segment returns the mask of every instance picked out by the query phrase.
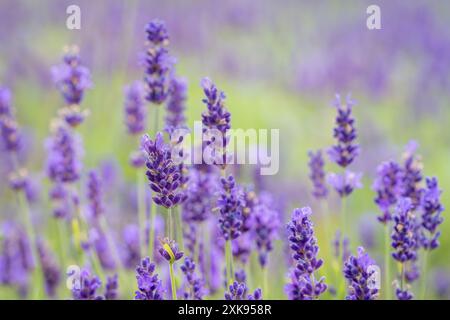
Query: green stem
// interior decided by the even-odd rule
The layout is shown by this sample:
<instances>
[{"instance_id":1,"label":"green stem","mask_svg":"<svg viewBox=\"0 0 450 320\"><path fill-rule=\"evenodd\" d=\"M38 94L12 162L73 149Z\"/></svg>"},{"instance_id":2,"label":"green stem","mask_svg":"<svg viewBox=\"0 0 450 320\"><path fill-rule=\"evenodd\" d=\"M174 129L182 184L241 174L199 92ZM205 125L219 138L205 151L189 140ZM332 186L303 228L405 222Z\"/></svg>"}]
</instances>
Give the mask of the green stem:
<instances>
[{"instance_id":1,"label":"green stem","mask_svg":"<svg viewBox=\"0 0 450 320\"><path fill-rule=\"evenodd\" d=\"M170 240L174 240L173 236L174 234L173 218L172 215L172 208L168 208L168 232L169 238Z\"/></svg>"},{"instance_id":2,"label":"green stem","mask_svg":"<svg viewBox=\"0 0 450 320\"><path fill-rule=\"evenodd\" d=\"M174 274L173 267L173 263L169 263L170 278L171 282L172 299L175 300L177 300L176 286Z\"/></svg>"},{"instance_id":3,"label":"green stem","mask_svg":"<svg viewBox=\"0 0 450 320\"><path fill-rule=\"evenodd\" d=\"M149 253L149 259L153 259L154 244L155 232L155 219L156 215L157 207L151 199L150 214L149 234L148 242L149 241L148 247Z\"/></svg>"},{"instance_id":4,"label":"green stem","mask_svg":"<svg viewBox=\"0 0 450 320\"><path fill-rule=\"evenodd\" d=\"M177 240L181 251L184 251L184 239L182 231L182 225L181 210L179 206L178 205L175 209L176 221L175 228L176 226L176 237L179 239Z\"/></svg>"},{"instance_id":5,"label":"green stem","mask_svg":"<svg viewBox=\"0 0 450 320\"><path fill-rule=\"evenodd\" d=\"M422 277L422 285L421 296L421 300L425 300L426 299L427 287L427 276L428 260L429 250L425 249L424 255L423 258Z\"/></svg>"},{"instance_id":6,"label":"green stem","mask_svg":"<svg viewBox=\"0 0 450 320\"><path fill-rule=\"evenodd\" d=\"M155 112L154 113L154 122L153 124L154 134L155 136L158 131L159 127L159 109L162 107L158 105L154 105Z\"/></svg>"},{"instance_id":7,"label":"green stem","mask_svg":"<svg viewBox=\"0 0 450 320\"><path fill-rule=\"evenodd\" d=\"M145 188L144 175L139 171L137 171L137 184L138 206L138 215L140 231L139 235L140 243L140 254L142 259L145 255L146 249L146 215L145 208L146 204L145 195Z\"/></svg>"},{"instance_id":8,"label":"green stem","mask_svg":"<svg viewBox=\"0 0 450 320\"><path fill-rule=\"evenodd\" d=\"M404 289L405 279L405 262L401 263L401 273L400 286L402 291L404 291L405 287Z\"/></svg>"},{"instance_id":9,"label":"green stem","mask_svg":"<svg viewBox=\"0 0 450 320\"><path fill-rule=\"evenodd\" d=\"M226 261L227 267L226 269L227 279L230 286L233 283L234 279L233 260L232 251L231 240L227 240L226 243L225 251L226 257Z\"/></svg>"},{"instance_id":10,"label":"green stem","mask_svg":"<svg viewBox=\"0 0 450 320\"><path fill-rule=\"evenodd\" d=\"M384 255L384 259L385 271L384 269L385 277L385 299L390 301L391 297L391 290L390 269L390 232L389 223L387 220L385 227L385 242Z\"/></svg>"}]
</instances>

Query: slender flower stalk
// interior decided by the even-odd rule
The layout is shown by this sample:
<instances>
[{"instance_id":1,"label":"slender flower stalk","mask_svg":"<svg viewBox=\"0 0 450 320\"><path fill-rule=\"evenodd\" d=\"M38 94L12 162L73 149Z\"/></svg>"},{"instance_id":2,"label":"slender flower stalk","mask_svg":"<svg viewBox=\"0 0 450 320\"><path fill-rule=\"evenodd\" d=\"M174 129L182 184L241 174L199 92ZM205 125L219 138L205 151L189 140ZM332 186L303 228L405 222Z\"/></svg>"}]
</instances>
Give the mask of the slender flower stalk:
<instances>
[{"instance_id":1,"label":"slender flower stalk","mask_svg":"<svg viewBox=\"0 0 450 320\"><path fill-rule=\"evenodd\" d=\"M225 299L228 300L262 300L262 290L258 288L258 289L255 290L253 294L247 294L248 289L245 283L241 283L234 281L229 287L229 291L225 293Z\"/></svg>"},{"instance_id":2,"label":"slender flower stalk","mask_svg":"<svg viewBox=\"0 0 450 320\"><path fill-rule=\"evenodd\" d=\"M171 284L172 298L173 300L177 300L177 296L176 281L174 274L173 266L175 262L179 260L183 257L184 253L178 250L178 247L175 241L174 241L167 238L159 240L161 245L158 251L159 251L160 255L169 262L169 268Z\"/></svg>"},{"instance_id":3,"label":"slender flower stalk","mask_svg":"<svg viewBox=\"0 0 450 320\"><path fill-rule=\"evenodd\" d=\"M78 279L75 279L75 284L73 282L72 293L74 300L103 300L103 296L99 295L97 292L101 286L101 282L99 278L95 275L91 275L90 271L87 269L82 269Z\"/></svg>"},{"instance_id":4,"label":"slender flower stalk","mask_svg":"<svg viewBox=\"0 0 450 320\"><path fill-rule=\"evenodd\" d=\"M317 150L316 152L310 151L308 154L310 160L308 164L310 169L309 177L313 185L313 189L312 194L317 199L322 199L327 197L328 193L328 189L326 185L324 167L325 162L324 161L321 150Z\"/></svg>"},{"instance_id":5,"label":"slender flower stalk","mask_svg":"<svg viewBox=\"0 0 450 320\"><path fill-rule=\"evenodd\" d=\"M202 300L204 293L204 285L202 279L196 276L195 273L196 266L194 262L190 257L186 257L183 263L180 268L183 273L185 277L186 285L186 289L184 293L184 299L189 300Z\"/></svg>"}]
</instances>

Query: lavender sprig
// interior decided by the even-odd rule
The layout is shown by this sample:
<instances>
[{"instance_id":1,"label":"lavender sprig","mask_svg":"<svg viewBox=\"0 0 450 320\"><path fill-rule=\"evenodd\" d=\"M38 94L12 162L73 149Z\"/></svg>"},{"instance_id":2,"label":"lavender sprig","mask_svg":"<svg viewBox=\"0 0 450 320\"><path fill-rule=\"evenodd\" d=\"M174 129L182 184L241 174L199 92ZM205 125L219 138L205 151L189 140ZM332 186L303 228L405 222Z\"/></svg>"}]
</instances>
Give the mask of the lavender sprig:
<instances>
[{"instance_id":1,"label":"lavender sprig","mask_svg":"<svg viewBox=\"0 0 450 320\"><path fill-rule=\"evenodd\" d=\"M203 280L195 275L195 270L196 266L194 262L190 257L186 257L183 263L180 268L184 275L187 285L187 289L184 293L184 298L187 300L202 300L204 293Z\"/></svg>"},{"instance_id":2,"label":"lavender sprig","mask_svg":"<svg viewBox=\"0 0 450 320\"><path fill-rule=\"evenodd\" d=\"M387 161L389 162L384 162L378 166L377 171L377 176L373 184L373 190L378 194L374 200L378 206L382 213L382 215L378 217L379 221L385 224L392 219L392 208L396 203L399 195L401 183L401 169L400 165L393 161Z\"/></svg>"},{"instance_id":3,"label":"lavender sprig","mask_svg":"<svg viewBox=\"0 0 450 320\"><path fill-rule=\"evenodd\" d=\"M439 245L439 241L440 231L437 231L438 226L443 222L443 218L440 214L445 210L441 202L440 197L442 192L439 188L437 178L426 178L426 188L423 192L421 201L422 217L421 215L422 221L421 223L422 227L421 238L423 247L427 250L431 250L436 249Z\"/></svg>"},{"instance_id":4,"label":"lavender sprig","mask_svg":"<svg viewBox=\"0 0 450 320\"><path fill-rule=\"evenodd\" d=\"M350 256L344 265L344 275L349 283L349 291L346 299L351 300L374 300L378 298L379 290L375 286L374 280L373 278L376 272L375 263L364 250L362 247L358 247L358 256Z\"/></svg>"},{"instance_id":5,"label":"lavender sprig","mask_svg":"<svg viewBox=\"0 0 450 320\"><path fill-rule=\"evenodd\" d=\"M159 280L158 276L155 272L156 265L150 262L150 259L147 257L142 260L140 265L136 269L136 276L138 289L135 293L135 300L163 300L163 292L161 280Z\"/></svg>"},{"instance_id":6,"label":"lavender sprig","mask_svg":"<svg viewBox=\"0 0 450 320\"><path fill-rule=\"evenodd\" d=\"M322 199L327 197L328 191L327 187L325 183L324 161L321 150L317 150L316 152L310 151L308 154L310 160L308 164L310 169L310 173L309 176L313 185L313 189L312 194L317 199Z\"/></svg>"}]
</instances>

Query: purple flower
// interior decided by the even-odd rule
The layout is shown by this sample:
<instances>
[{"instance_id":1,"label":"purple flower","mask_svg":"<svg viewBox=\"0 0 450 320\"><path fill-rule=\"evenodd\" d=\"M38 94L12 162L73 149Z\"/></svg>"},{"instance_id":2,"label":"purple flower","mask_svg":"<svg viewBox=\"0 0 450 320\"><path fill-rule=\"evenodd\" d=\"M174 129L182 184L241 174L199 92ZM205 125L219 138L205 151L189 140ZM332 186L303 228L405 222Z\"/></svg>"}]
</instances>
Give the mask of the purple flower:
<instances>
[{"instance_id":1,"label":"purple flower","mask_svg":"<svg viewBox=\"0 0 450 320\"><path fill-rule=\"evenodd\" d=\"M57 218L67 218L70 213L70 193L67 187L64 183L58 182L52 186L49 192L49 196L52 201L53 209L53 216Z\"/></svg>"},{"instance_id":2,"label":"purple flower","mask_svg":"<svg viewBox=\"0 0 450 320\"><path fill-rule=\"evenodd\" d=\"M212 173L204 171L197 167L193 167L189 172L189 180L187 192L188 201L183 202L183 208L182 212L184 222L203 222L211 216L214 205L214 201L213 197L206 197L205 194L215 194L218 187L217 184L217 177Z\"/></svg>"},{"instance_id":3,"label":"purple flower","mask_svg":"<svg viewBox=\"0 0 450 320\"><path fill-rule=\"evenodd\" d=\"M378 298L379 291L375 286L373 277L376 271L374 267L376 267L375 263L364 250L362 247L359 247L357 257L351 255L345 263L343 271L345 277L349 283L349 291L346 300L374 300Z\"/></svg>"},{"instance_id":4,"label":"purple flower","mask_svg":"<svg viewBox=\"0 0 450 320\"><path fill-rule=\"evenodd\" d=\"M322 151L318 149L315 153L311 151L308 153L310 160L309 162L310 174L309 176L313 184L313 191L312 193L315 198L320 199L324 198L328 195L328 190L325 183L324 160L322 156Z\"/></svg>"},{"instance_id":5,"label":"purple flower","mask_svg":"<svg viewBox=\"0 0 450 320\"><path fill-rule=\"evenodd\" d=\"M151 43L155 45L167 45L169 40L169 35L164 22L160 20L156 19L151 20L146 26L145 30L147 34L147 40Z\"/></svg>"},{"instance_id":6,"label":"purple flower","mask_svg":"<svg viewBox=\"0 0 450 320\"><path fill-rule=\"evenodd\" d=\"M21 136L18 124L17 123L13 116L0 116L0 129L2 140L3 147L6 151L13 152L17 152L21 146Z\"/></svg>"},{"instance_id":7,"label":"purple flower","mask_svg":"<svg viewBox=\"0 0 450 320\"><path fill-rule=\"evenodd\" d=\"M389 162L384 162L378 166L377 171L377 176L373 184L373 190L378 194L374 200L380 209L382 213L382 215L378 217L378 220L383 223L392 220L391 213L391 207L396 204L398 195L400 191L401 181L402 174L400 165L393 161L387 161Z\"/></svg>"},{"instance_id":8,"label":"purple flower","mask_svg":"<svg viewBox=\"0 0 450 320\"><path fill-rule=\"evenodd\" d=\"M125 116L125 123L129 134L136 135L142 133L145 129L146 125L146 121L147 111L144 104L144 89L142 83L137 81L128 86L125 89L125 102L124 106Z\"/></svg>"},{"instance_id":9,"label":"purple flower","mask_svg":"<svg viewBox=\"0 0 450 320\"><path fill-rule=\"evenodd\" d=\"M221 184L222 188L219 195L219 199L217 201L217 206L220 212L219 221L219 226L223 237L227 240L232 240L237 238L241 234L242 218L242 211L244 204L242 190L237 186L233 176L229 175L227 179L221 177Z\"/></svg>"},{"instance_id":10,"label":"purple flower","mask_svg":"<svg viewBox=\"0 0 450 320\"><path fill-rule=\"evenodd\" d=\"M164 143L162 133L158 132L154 141L151 140L147 134L143 136L141 145L143 150L147 155L146 164L147 170L146 174L150 182L150 188L154 191L153 201L158 205L168 208L173 207L182 202L185 197L184 191L180 189L182 175L180 171L180 166L174 163L171 158L171 151L169 146Z\"/></svg>"},{"instance_id":11,"label":"purple flower","mask_svg":"<svg viewBox=\"0 0 450 320\"><path fill-rule=\"evenodd\" d=\"M345 105L341 104L341 99L339 95L336 95L336 99L334 104L338 113L335 121L336 125L334 129L334 136L337 140L337 144L331 147L328 151L328 153L332 161L344 168L351 164L359 153L359 145L355 144L356 136L357 138L356 131L354 124L355 121L352 115L352 108L354 103L348 95Z\"/></svg>"},{"instance_id":12,"label":"purple flower","mask_svg":"<svg viewBox=\"0 0 450 320\"><path fill-rule=\"evenodd\" d=\"M6 116L10 117L13 113L11 104L12 96L10 91L7 87L0 86L0 117L5 116Z\"/></svg>"},{"instance_id":13,"label":"purple flower","mask_svg":"<svg viewBox=\"0 0 450 320\"><path fill-rule=\"evenodd\" d=\"M168 95L169 87L169 74L173 64L173 60L170 56L166 47L168 44L168 34L164 23L158 20L154 20L147 24L146 29L148 43L145 58L145 75L144 79L147 93L146 98L148 101L159 105L165 101Z\"/></svg>"},{"instance_id":14,"label":"purple flower","mask_svg":"<svg viewBox=\"0 0 450 320\"><path fill-rule=\"evenodd\" d=\"M228 300L261 300L262 298L262 292L259 288L254 291L253 295L247 295L247 287L245 283L239 283L235 281L234 283L229 286L229 291L225 293L225 299Z\"/></svg>"},{"instance_id":15,"label":"purple flower","mask_svg":"<svg viewBox=\"0 0 450 320\"><path fill-rule=\"evenodd\" d=\"M97 290L101 287L101 282L99 278L95 275L91 275L88 269L82 269L80 275L78 283L73 286L72 291L73 298L76 300L102 300L103 298L102 296L97 294Z\"/></svg>"},{"instance_id":16,"label":"purple flower","mask_svg":"<svg viewBox=\"0 0 450 320\"><path fill-rule=\"evenodd\" d=\"M172 77L170 82L169 93L169 97L167 103L166 111L167 111L165 119L166 125L166 131L170 133L175 129L183 127L185 124L186 119L184 115L185 106L187 95L187 81L182 78Z\"/></svg>"},{"instance_id":17,"label":"purple flower","mask_svg":"<svg viewBox=\"0 0 450 320\"><path fill-rule=\"evenodd\" d=\"M413 299L413 296L411 292L407 290L401 290L403 289L399 288L400 287L396 288L396 295L399 300L409 300Z\"/></svg>"},{"instance_id":18,"label":"purple flower","mask_svg":"<svg viewBox=\"0 0 450 320\"><path fill-rule=\"evenodd\" d=\"M80 177L82 167L80 159L82 155L81 139L70 130L67 126L61 123L55 127L51 136L46 143L48 155L47 162L47 173L50 179L55 182L62 182L69 183L77 181Z\"/></svg>"},{"instance_id":19,"label":"purple flower","mask_svg":"<svg viewBox=\"0 0 450 320\"><path fill-rule=\"evenodd\" d=\"M77 105L81 103L85 90L92 87L91 75L88 69L82 65L80 57L77 48L73 48L70 52L66 53L63 59L63 63L57 66L52 67L51 71L55 82L57 86L64 98L67 104L70 105L76 104Z\"/></svg>"},{"instance_id":20,"label":"purple flower","mask_svg":"<svg viewBox=\"0 0 450 320\"><path fill-rule=\"evenodd\" d=\"M11 189L16 190L14 191L22 190L26 189L28 184L29 184L29 180L27 170L23 169L18 169L18 170L9 174L8 178Z\"/></svg>"},{"instance_id":21,"label":"purple flower","mask_svg":"<svg viewBox=\"0 0 450 320\"><path fill-rule=\"evenodd\" d=\"M253 235L257 246L259 257L259 262L262 267L264 267L267 265L268 255L273 249L273 242L277 235L277 232L280 224L279 219L278 212L270 208L264 203L263 203L255 207L253 218Z\"/></svg>"},{"instance_id":22,"label":"purple flower","mask_svg":"<svg viewBox=\"0 0 450 320\"><path fill-rule=\"evenodd\" d=\"M184 253L180 251L179 252L178 246L174 240L171 240L167 238L163 238L165 239L160 239L160 246L158 250L161 256L165 259L170 263L174 263L174 262L179 260L183 257Z\"/></svg>"},{"instance_id":23,"label":"purple flower","mask_svg":"<svg viewBox=\"0 0 450 320\"><path fill-rule=\"evenodd\" d=\"M61 276L59 267L56 261L55 257L43 241L38 241L38 250L39 258L42 270L44 276L45 290L49 297L54 297L58 286L61 280Z\"/></svg>"},{"instance_id":24,"label":"purple flower","mask_svg":"<svg viewBox=\"0 0 450 320\"><path fill-rule=\"evenodd\" d=\"M228 139L227 135L228 131L231 127L231 115L226 108L224 103L225 99L225 94L217 88L209 78L203 78L201 84L206 98L201 101L207 106L207 110L202 113L203 132L206 133L208 129L214 137L209 137L205 134L204 138L207 145L214 144L213 154L211 154L212 158L214 164L220 166L221 168L225 168L228 158L225 150L228 143ZM216 141L217 137L212 130L217 130L221 135L221 141ZM220 143L220 147L216 146Z\"/></svg>"},{"instance_id":25,"label":"purple flower","mask_svg":"<svg viewBox=\"0 0 450 320\"><path fill-rule=\"evenodd\" d=\"M124 228L123 232L123 236L124 250L123 257L124 265L128 268L132 268L138 264L140 259L140 254L139 231L139 227L136 225L129 225Z\"/></svg>"},{"instance_id":26,"label":"purple flower","mask_svg":"<svg viewBox=\"0 0 450 320\"><path fill-rule=\"evenodd\" d=\"M106 281L105 290L105 299L108 300L115 300L117 299L118 281L118 276L119 275L115 274L112 276L108 276Z\"/></svg>"},{"instance_id":27,"label":"purple flower","mask_svg":"<svg viewBox=\"0 0 450 320\"><path fill-rule=\"evenodd\" d=\"M354 189L358 189L362 187L361 181L362 173L356 173L349 171L344 172L346 173L341 174L329 173L327 176L327 182L332 186L333 186L336 191L341 197L345 197L351 194Z\"/></svg>"},{"instance_id":28,"label":"purple flower","mask_svg":"<svg viewBox=\"0 0 450 320\"><path fill-rule=\"evenodd\" d=\"M232 251L233 257L244 265L248 262L249 259L253 249L253 243L250 232L245 232L240 234L240 236L232 241Z\"/></svg>"},{"instance_id":29,"label":"purple flower","mask_svg":"<svg viewBox=\"0 0 450 320\"><path fill-rule=\"evenodd\" d=\"M161 280L158 279L158 275L155 272L155 264L150 262L150 259L147 257L142 260L140 265L136 269L136 276L138 289L135 293L135 300L163 300L163 292Z\"/></svg>"},{"instance_id":30,"label":"purple flower","mask_svg":"<svg viewBox=\"0 0 450 320\"><path fill-rule=\"evenodd\" d=\"M443 222L443 218L440 214L445 210L441 203L440 197L442 192L439 188L437 178L426 178L426 189L423 191L421 201L422 217L422 234L421 238L423 247L428 250L432 250L438 247L439 243L438 239L440 235L440 231L437 231L438 226Z\"/></svg>"},{"instance_id":31,"label":"purple flower","mask_svg":"<svg viewBox=\"0 0 450 320\"><path fill-rule=\"evenodd\" d=\"M259 202L258 196L256 194L253 190L245 190L244 193L244 201L245 205L242 211L242 224L241 231L244 233L249 231L252 227L252 218L254 211L255 208Z\"/></svg>"},{"instance_id":32,"label":"purple flower","mask_svg":"<svg viewBox=\"0 0 450 320\"><path fill-rule=\"evenodd\" d=\"M415 154L418 147L417 142L411 141L407 144L405 152L403 156L404 160L402 171L401 182L401 196L406 198L410 198L414 207L418 206L420 203L421 195L423 190L420 186L423 178L422 173L423 166L420 157Z\"/></svg>"},{"instance_id":33,"label":"purple flower","mask_svg":"<svg viewBox=\"0 0 450 320\"><path fill-rule=\"evenodd\" d=\"M323 260L317 258L319 248L317 244L317 240L314 235L313 225L310 219L311 210L308 206L301 209L298 208L294 210L291 220L287 226L290 248L293 253L292 257L296 264L295 268L291 273L292 282L286 286L286 290L290 299L308 300L318 298L327 288L323 277L316 281L313 273L322 266Z\"/></svg>"},{"instance_id":34,"label":"purple flower","mask_svg":"<svg viewBox=\"0 0 450 320\"><path fill-rule=\"evenodd\" d=\"M417 254L416 251L415 227L416 219L413 213L413 206L410 198L403 198L399 200L394 218L394 230L391 236L392 242L392 246L395 251L392 255L394 259L400 262L412 261L416 259Z\"/></svg>"},{"instance_id":35,"label":"purple flower","mask_svg":"<svg viewBox=\"0 0 450 320\"><path fill-rule=\"evenodd\" d=\"M187 283L187 289L183 296L187 300L202 300L204 293L203 282L201 278L198 278L195 274L195 265L194 261L190 258L186 257L183 263L180 268L184 275Z\"/></svg>"},{"instance_id":36,"label":"purple flower","mask_svg":"<svg viewBox=\"0 0 450 320\"><path fill-rule=\"evenodd\" d=\"M87 197L91 213L94 218L98 218L102 214L104 210L102 198L102 187L99 175L96 171L90 171L88 177L87 190L88 188Z\"/></svg>"}]
</instances>

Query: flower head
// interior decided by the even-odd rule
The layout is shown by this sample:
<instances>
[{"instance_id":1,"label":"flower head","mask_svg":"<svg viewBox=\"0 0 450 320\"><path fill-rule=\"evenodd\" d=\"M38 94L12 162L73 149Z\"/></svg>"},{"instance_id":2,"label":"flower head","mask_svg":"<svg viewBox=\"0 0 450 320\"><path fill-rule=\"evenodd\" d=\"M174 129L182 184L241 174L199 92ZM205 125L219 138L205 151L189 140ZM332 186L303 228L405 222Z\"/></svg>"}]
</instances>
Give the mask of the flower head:
<instances>
[{"instance_id":1,"label":"flower head","mask_svg":"<svg viewBox=\"0 0 450 320\"><path fill-rule=\"evenodd\" d=\"M158 205L168 208L173 207L182 202L185 197L183 190L181 190L182 175L180 171L180 166L174 163L171 158L171 151L169 146L164 143L162 133L158 132L154 141L149 138L147 134L143 136L141 146L147 157L146 162L147 171L146 174L150 183L150 187L154 192L153 201Z\"/></svg>"},{"instance_id":2,"label":"flower head","mask_svg":"<svg viewBox=\"0 0 450 320\"><path fill-rule=\"evenodd\" d=\"M236 239L240 235L241 231L242 221L243 197L242 190L237 185L233 176L229 174L228 178L221 178L221 189L217 203L218 208L220 212L219 225L221 232L225 240L229 240Z\"/></svg>"},{"instance_id":3,"label":"flower head","mask_svg":"<svg viewBox=\"0 0 450 320\"><path fill-rule=\"evenodd\" d=\"M70 130L67 126L62 123L58 123L53 129L52 136L48 139L46 144L48 153L47 164L47 173L50 179L55 182L76 182L80 177L82 167L80 159L82 155L81 139Z\"/></svg>"},{"instance_id":4,"label":"flower head","mask_svg":"<svg viewBox=\"0 0 450 320\"><path fill-rule=\"evenodd\" d=\"M184 114L187 95L187 81L182 78L172 77L169 88L169 95L167 103L166 111L167 111L165 119L166 125L166 131L170 133L175 129L183 127L185 124L186 119Z\"/></svg>"},{"instance_id":5,"label":"flower head","mask_svg":"<svg viewBox=\"0 0 450 320\"><path fill-rule=\"evenodd\" d=\"M260 265L264 267L267 265L268 255L273 249L273 242L277 235L277 232L280 224L279 219L278 212L272 209L264 203L263 203L255 207L253 218L253 235L255 239L259 255L259 261Z\"/></svg>"},{"instance_id":6,"label":"flower head","mask_svg":"<svg viewBox=\"0 0 450 320\"><path fill-rule=\"evenodd\" d=\"M314 233L313 225L310 219L312 210L308 207L294 209L291 220L287 225L289 245L293 253L292 257L296 264L295 269L291 272L292 282L286 288L290 298L304 300L316 298L326 290L327 286L325 285L323 277L317 281L313 275L315 271L319 269L323 264L323 260L317 257L319 249Z\"/></svg>"},{"instance_id":7,"label":"flower head","mask_svg":"<svg viewBox=\"0 0 450 320\"><path fill-rule=\"evenodd\" d=\"M146 29L148 43L145 58L145 76L144 78L146 90L146 97L147 101L157 104L162 104L167 99L169 88L169 74L174 61L170 56L166 47L168 44L168 33L164 23L158 20L154 20L147 24Z\"/></svg>"},{"instance_id":8,"label":"flower head","mask_svg":"<svg viewBox=\"0 0 450 320\"><path fill-rule=\"evenodd\" d=\"M96 276L91 274L88 269L82 269L80 274L79 283L74 285L72 289L72 295L75 300L100 300L104 298L100 295L98 295L97 290L101 287L101 283L100 279Z\"/></svg>"},{"instance_id":9,"label":"flower head","mask_svg":"<svg viewBox=\"0 0 450 320\"><path fill-rule=\"evenodd\" d=\"M158 276L155 272L156 265L150 262L150 259L147 257L142 260L140 265L136 269L136 276L138 289L135 293L135 300L163 300L163 292L161 280L159 280Z\"/></svg>"},{"instance_id":10,"label":"flower head","mask_svg":"<svg viewBox=\"0 0 450 320\"><path fill-rule=\"evenodd\" d=\"M358 155L359 153L359 146L355 142L357 136L354 124L355 121L352 115L352 108L354 103L348 96L345 105L342 104L340 96L336 94L336 99L334 104L337 109L336 126L334 129L334 136L338 142L327 151L332 161L344 168L351 164Z\"/></svg>"},{"instance_id":11,"label":"flower head","mask_svg":"<svg viewBox=\"0 0 450 320\"><path fill-rule=\"evenodd\" d=\"M440 197L442 192L439 188L437 178L426 178L426 188L423 192L421 200L422 218L421 224L423 229L422 232L422 244L425 249L435 249L440 245L438 240L440 233L437 229L439 225L443 222L443 218L440 214L445 210L441 203Z\"/></svg>"},{"instance_id":12,"label":"flower head","mask_svg":"<svg viewBox=\"0 0 450 320\"><path fill-rule=\"evenodd\" d=\"M417 255L416 250L416 242L415 231L416 219L413 213L413 207L411 199L407 198L403 198L399 200L394 218L394 230L391 236L392 241L392 245L395 251L392 255L394 259L400 262L415 260Z\"/></svg>"},{"instance_id":13,"label":"flower head","mask_svg":"<svg viewBox=\"0 0 450 320\"><path fill-rule=\"evenodd\" d=\"M362 247L358 247L358 257L350 256L344 265L344 275L349 283L349 292L346 299L351 300L373 300L378 297L379 291L374 285L373 276L376 274L375 263L364 250Z\"/></svg>"},{"instance_id":14,"label":"flower head","mask_svg":"<svg viewBox=\"0 0 450 320\"><path fill-rule=\"evenodd\" d=\"M184 253L180 251L179 252L178 246L174 240L171 240L167 238L163 238L165 239L160 239L160 246L158 250L158 251L163 258L167 260L171 264L179 260L183 257Z\"/></svg>"},{"instance_id":15,"label":"flower head","mask_svg":"<svg viewBox=\"0 0 450 320\"><path fill-rule=\"evenodd\" d=\"M41 239L38 243L38 250L39 258L42 269L44 276L45 286L45 290L49 297L55 297L56 290L61 280L61 275L59 267L56 261L55 257L46 245Z\"/></svg>"},{"instance_id":16,"label":"flower head","mask_svg":"<svg viewBox=\"0 0 450 320\"><path fill-rule=\"evenodd\" d=\"M16 152L20 149L22 140L19 127L17 122L13 116L9 116L3 115L5 116L0 116L0 131L4 149L10 152Z\"/></svg>"},{"instance_id":17,"label":"flower head","mask_svg":"<svg viewBox=\"0 0 450 320\"><path fill-rule=\"evenodd\" d=\"M100 216L103 212L104 208L103 209L102 192L102 187L100 177L96 171L90 171L88 177L88 185L87 183L88 191L87 196L89 203L92 216L96 218Z\"/></svg>"},{"instance_id":18,"label":"flower head","mask_svg":"<svg viewBox=\"0 0 450 320\"><path fill-rule=\"evenodd\" d=\"M314 197L318 199L324 198L328 195L328 190L325 183L324 160L322 156L322 152L323 151L319 150L315 153L311 151L308 153L310 160L309 162L310 174L309 176L313 184L313 191L312 193Z\"/></svg>"},{"instance_id":19,"label":"flower head","mask_svg":"<svg viewBox=\"0 0 450 320\"><path fill-rule=\"evenodd\" d=\"M405 151L403 155L404 160L403 165L401 177L401 189L400 193L402 197L410 198L414 207L418 206L420 202L422 192L421 183L423 179L422 173L423 165L420 156L416 155L416 151L418 147L418 143L415 141L410 141L407 145Z\"/></svg>"},{"instance_id":20,"label":"flower head","mask_svg":"<svg viewBox=\"0 0 450 320\"><path fill-rule=\"evenodd\" d=\"M203 283L202 279L195 275L195 270L196 266L194 262L190 257L186 257L183 263L180 268L184 275L187 285L187 289L184 295L184 299L195 300L203 300L204 290Z\"/></svg>"},{"instance_id":21,"label":"flower head","mask_svg":"<svg viewBox=\"0 0 450 320\"><path fill-rule=\"evenodd\" d=\"M378 220L383 223L391 220L391 207L396 204L400 189L401 181L401 169L400 165L393 161L387 161L389 162L384 162L378 166L377 171L377 176L373 184L373 189L377 194L375 201L382 213L382 215L378 217Z\"/></svg>"},{"instance_id":22,"label":"flower head","mask_svg":"<svg viewBox=\"0 0 450 320\"><path fill-rule=\"evenodd\" d=\"M261 300L262 298L262 292L259 288L254 291L253 295L251 295L247 294L247 287L245 283L239 283L235 281L234 283L229 286L229 291L225 293L225 299L228 300Z\"/></svg>"},{"instance_id":23,"label":"flower head","mask_svg":"<svg viewBox=\"0 0 450 320\"><path fill-rule=\"evenodd\" d=\"M144 89L142 83L137 81L128 86L125 89L125 102L124 106L125 116L125 123L129 134L134 135L140 134L145 130L146 122L147 111L144 104Z\"/></svg>"},{"instance_id":24,"label":"flower head","mask_svg":"<svg viewBox=\"0 0 450 320\"><path fill-rule=\"evenodd\" d=\"M349 195L356 189L362 188L361 180L362 174L360 173L355 173L347 170L347 171L341 174L329 173L327 176L327 182L332 186L333 186L336 191L341 197L345 197Z\"/></svg>"},{"instance_id":25,"label":"flower head","mask_svg":"<svg viewBox=\"0 0 450 320\"><path fill-rule=\"evenodd\" d=\"M118 276L119 275L115 274L112 276L108 276L106 281L105 290L105 299L108 300L114 300L117 298L118 282Z\"/></svg>"},{"instance_id":26,"label":"flower head","mask_svg":"<svg viewBox=\"0 0 450 320\"><path fill-rule=\"evenodd\" d=\"M223 168L225 168L228 158L226 151L226 147L228 143L228 138L227 134L231 126L231 115L226 108L224 103L225 99L225 94L217 88L209 78L203 78L201 84L206 98L202 100L204 104L206 104L207 109L202 114L203 131L205 134L209 129L209 133L213 135L213 137L208 137L206 133L204 138L207 145L213 144L213 153L211 155L213 163ZM216 133L220 133L221 135L220 140L217 140ZM218 132L214 132L215 129Z\"/></svg>"}]
</instances>

